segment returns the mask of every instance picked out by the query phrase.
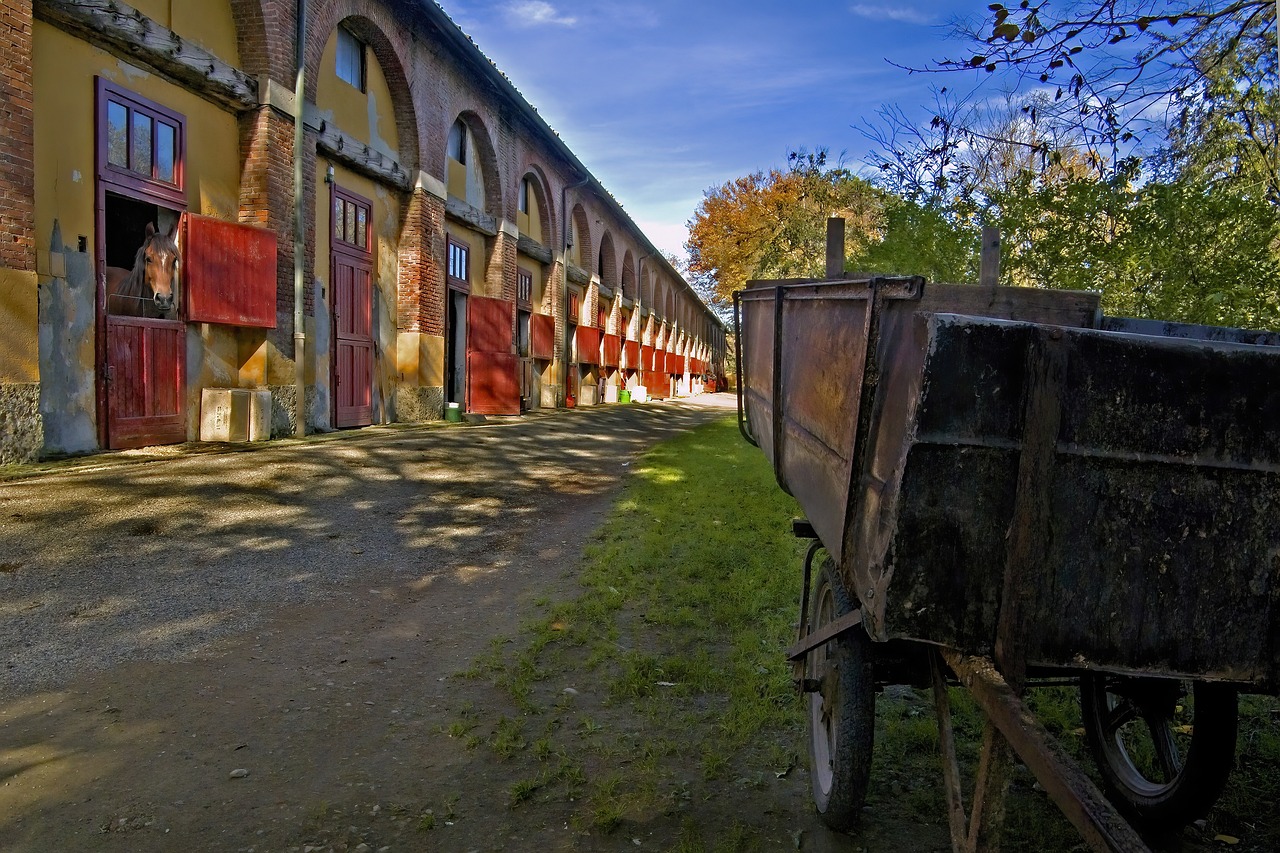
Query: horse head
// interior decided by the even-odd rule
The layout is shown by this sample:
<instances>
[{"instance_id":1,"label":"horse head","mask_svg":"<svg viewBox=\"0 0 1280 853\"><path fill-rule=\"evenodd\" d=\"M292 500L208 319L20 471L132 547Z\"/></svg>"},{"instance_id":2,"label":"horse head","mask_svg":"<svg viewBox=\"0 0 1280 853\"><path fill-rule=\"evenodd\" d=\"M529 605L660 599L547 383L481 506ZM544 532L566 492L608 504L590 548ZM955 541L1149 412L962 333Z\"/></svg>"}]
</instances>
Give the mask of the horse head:
<instances>
[{"instance_id":1,"label":"horse head","mask_svg":"<svg viewBox=\"0 0 1280 853\"><path fill-rule=\"evenodd\" d=\"M177 272L180 264L180 256L174 236L176 225L166 234L159 233L151 222L146 227L146 238L139 252L138 260L143 268L144 281L152 296L156 309L162 314L168 314L174 310L176 303Z\"/></svg>"}]
</instances>

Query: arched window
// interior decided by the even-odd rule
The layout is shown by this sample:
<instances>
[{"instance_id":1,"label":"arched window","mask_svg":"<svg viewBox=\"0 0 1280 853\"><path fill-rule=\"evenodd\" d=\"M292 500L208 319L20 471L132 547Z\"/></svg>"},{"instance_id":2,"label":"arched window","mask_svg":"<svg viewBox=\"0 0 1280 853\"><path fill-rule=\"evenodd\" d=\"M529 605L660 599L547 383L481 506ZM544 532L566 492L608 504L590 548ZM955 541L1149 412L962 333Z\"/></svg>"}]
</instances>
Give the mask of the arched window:
<instances>
[{"instance_id":1,"label":"arched window","mask_svg":"<svg viewBox=\"0 0 1280 853\"><path fill-rule=\"evenodd\" d=\"M460 118L451 126L447 144L447 154L449 158L461 164L465 165L467 161L467 129L465 124Z\"/></svg>"}]
</instances>

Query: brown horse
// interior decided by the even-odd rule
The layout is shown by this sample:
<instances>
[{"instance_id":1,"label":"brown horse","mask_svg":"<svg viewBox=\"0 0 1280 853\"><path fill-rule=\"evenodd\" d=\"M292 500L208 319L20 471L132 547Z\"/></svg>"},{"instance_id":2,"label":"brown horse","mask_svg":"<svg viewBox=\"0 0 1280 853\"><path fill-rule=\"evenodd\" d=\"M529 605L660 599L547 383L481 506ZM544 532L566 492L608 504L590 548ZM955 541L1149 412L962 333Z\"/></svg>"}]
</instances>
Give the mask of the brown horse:
<instances>
[{"instance_id":1,"label":"brown horse","mask_svg":"<svg viewBox=\"0 0 1280 853\"><path fill-rule=\"evenodd\" d=\"M176 225L166 234L160 234L152 223L147 223L145 240L138 250L132 271L108 266L105 271L109 313L128 316L171 319L176 315L177 301L177 271L181 260L174 236Z\"/></svg>"}]
</instances>

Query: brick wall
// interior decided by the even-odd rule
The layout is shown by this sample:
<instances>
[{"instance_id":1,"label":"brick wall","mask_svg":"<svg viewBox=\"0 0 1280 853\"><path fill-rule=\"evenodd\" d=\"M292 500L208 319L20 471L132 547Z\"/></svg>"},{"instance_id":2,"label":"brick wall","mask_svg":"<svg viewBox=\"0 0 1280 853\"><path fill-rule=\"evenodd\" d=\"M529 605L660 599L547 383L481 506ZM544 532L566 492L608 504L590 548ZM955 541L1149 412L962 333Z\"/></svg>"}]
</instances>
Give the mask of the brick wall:
<instances>
[{"instance_id":1,"label":"brick wall","mask_svg":"<svg viewBox=\"0 0 1280 853\"><path fill-rule=\"evenodd\" d=\"M5 141L0 150L0 267L26 271L35 270L34 199L34 139L32 53L33 22L31 0L0 0L0 68L3 72L0 82L0 133Z\"/></svg>"}]
</instances>

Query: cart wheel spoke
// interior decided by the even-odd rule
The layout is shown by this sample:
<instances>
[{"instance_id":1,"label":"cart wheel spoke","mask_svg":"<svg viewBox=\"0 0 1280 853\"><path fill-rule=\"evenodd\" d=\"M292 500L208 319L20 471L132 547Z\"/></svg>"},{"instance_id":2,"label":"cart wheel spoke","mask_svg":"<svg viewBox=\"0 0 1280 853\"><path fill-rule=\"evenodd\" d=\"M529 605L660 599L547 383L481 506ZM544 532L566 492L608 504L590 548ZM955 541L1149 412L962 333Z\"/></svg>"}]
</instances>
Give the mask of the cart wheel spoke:
<instances>
[{"instance_id":1,"label":"cart wheel spoke","mask_svg":"<svg viewBox=\"0 0 1280 853\"><path fill-rule=\"evenodd\" d=\"M1174 738L1174 720L1170 717L1152 715L1146 719L1155 755L1155 760L1163 777L1162 782L1169 783L1174 781L1183 768L1179 748Z\"/></svg>"},{"instance_id":2,"label":"cart wheel spoke","mask_svg":"<svg viewBox=\"0 0 1280 853\"><path fill-rule=\"evenodd\" d=\"M1132 699L1126 696L1120 696L1113 707L1108 712L1104 731L1109 735L1118 736L1128 724L1139 717L1140 711Z\"/></svg>"},{"instance_id":3,"label":"cart wheel spoke","mask_svg":"<svg viewBox=\"0 0 1280 853\"><path fill-rule=\"evenodd\" d=\"M1089 674L1081 677L1081 707L1087 739L1110 799L1139 823L1151 829L1166 830L1181 826L1207 813L1221 792L1234 761L1236 730L1236 690L1230 686L1196 682L1189 693L1182 682L1164 678Z\"/></svg>"}]
</instances>

